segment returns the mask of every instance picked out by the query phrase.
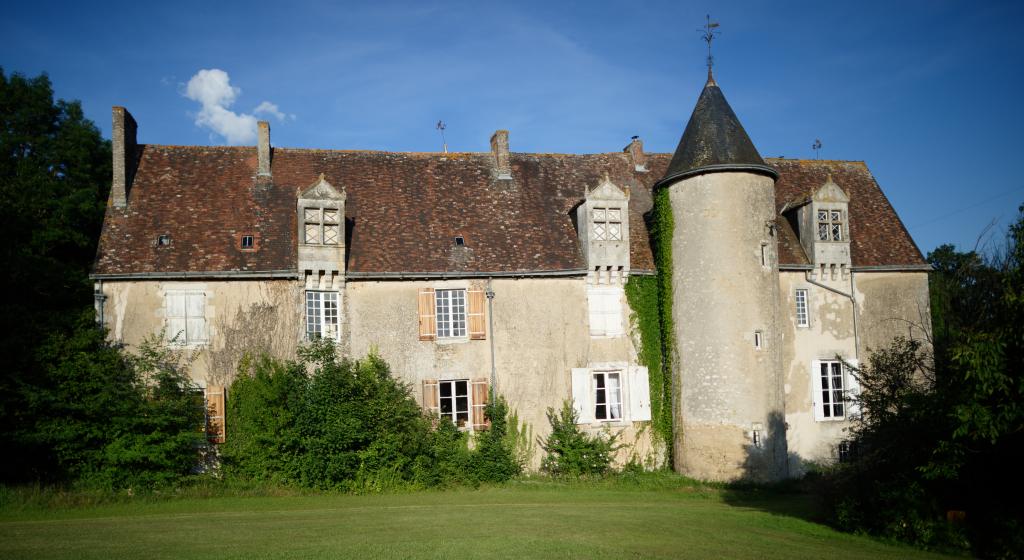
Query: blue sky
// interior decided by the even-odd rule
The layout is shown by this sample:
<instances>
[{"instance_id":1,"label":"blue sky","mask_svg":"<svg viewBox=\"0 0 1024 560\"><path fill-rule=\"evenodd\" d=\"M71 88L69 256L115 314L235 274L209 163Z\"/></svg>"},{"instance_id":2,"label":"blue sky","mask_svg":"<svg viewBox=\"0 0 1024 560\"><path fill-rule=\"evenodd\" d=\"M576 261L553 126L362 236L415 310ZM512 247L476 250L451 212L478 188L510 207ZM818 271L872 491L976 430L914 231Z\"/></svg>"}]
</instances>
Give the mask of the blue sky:
<instances>
[{"instance_id":1,"label":"blue sky","mask_svg":"<svg viewBox=\"0 0 1024 560\"><path fill-rule=\"evenodd\" d=\"M87 114L109 138L111 105L125 105L138 120L141 143L202 144L250 143L246 127L257 118L271 120L272 142L278 146L407 151L440 151L440 139L433 125L443 118L452 151L485 151L494 129L509 128L512 151L585 153L619 151L634 133L641 136L649 153L674 150L705 79L704 46L697 31L709 10L723 32L715 44L716 78L763 157L814 158L813 139L822 139L821 158L866 161L924 253L947 241L970 250L990 223L988 243L998 243L1024 199L1024 179L1019 166L1024 156L1024 32L1024 3L947 1L827 2L674 2L491 3L363 2L23 2L7 8L0 24L0 64L6 73L49 74L59 97L81 100Z\"/></svg>"}]
</instances>

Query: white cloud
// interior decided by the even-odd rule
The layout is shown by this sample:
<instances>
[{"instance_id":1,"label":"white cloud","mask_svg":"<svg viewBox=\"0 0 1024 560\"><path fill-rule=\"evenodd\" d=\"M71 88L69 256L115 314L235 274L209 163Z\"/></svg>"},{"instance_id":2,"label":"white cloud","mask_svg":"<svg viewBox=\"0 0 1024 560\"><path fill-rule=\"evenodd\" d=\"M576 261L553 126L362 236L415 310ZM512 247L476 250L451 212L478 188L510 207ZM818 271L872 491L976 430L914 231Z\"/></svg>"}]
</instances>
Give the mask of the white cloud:
<instances>
[{"instance_id":1,"label":"white cloud","mask_svg":"<svg viewBox=\"0 0 1024 560\"><path fill-rule=\"evenodd\" d=\"M236 99L241 93L241 89L231 85L229 75L221 69L201 69L189 81L184 92L184 96L200 104L200 110L195 116L195 122L197 126L208 128L225 139L230 144L255 144L257 118L253 114L237 113L229 109ZM254 110L254 114L269 114L280 120L285 120L285 114L280 111L277 105L265 100Z\"/></svg>"}]
</instances>

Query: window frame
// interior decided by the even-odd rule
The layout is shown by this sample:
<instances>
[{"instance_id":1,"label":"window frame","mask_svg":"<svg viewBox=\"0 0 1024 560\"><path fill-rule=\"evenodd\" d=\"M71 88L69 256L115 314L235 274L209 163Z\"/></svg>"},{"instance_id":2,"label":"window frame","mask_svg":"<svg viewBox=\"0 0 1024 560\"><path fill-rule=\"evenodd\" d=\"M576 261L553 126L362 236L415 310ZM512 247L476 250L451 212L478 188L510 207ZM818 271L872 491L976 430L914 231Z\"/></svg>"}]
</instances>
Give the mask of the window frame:
<instances>
[{"instance_id":1,"label":"window frame","mask_svg":"<svg viewBox=\"0 0 1024 560\"><path fill-rule=\"evenodd\" d=\"M339 206L323 205L302 207L302 240L304 245L325 246L338 246L342 244L342 237L344 233L342 226L344 220L340 213ZM334 227L334 240L330 242L326 241L326 233L330 227ZM315 226L317 241L309 241L310 226ZM334 212L333 222L328 222L326 212ZM309 212L316 212L315 216L310 217Z\"/></svg>"},{"instance_id":2,"label":"window frame","mask_svg":"<svg viewBox=\"0 0 1024 560\"><path fill-rule=\"evenodd\" d=\"M464 340L469 338L469 311L468 290L464 288L434 288L434 310L436 339L440 341L447 340ZM456 311L460 304L454 300L457 294L461 300L461 312Z\"/></svg>"},{"instance_id":3,"label":"window frame","mask_svg":"<svg viewBox=\"0 0 1024 560\"><path fill-rule=\"evenodd\" d=\"M458 379L446 379L438 380L437 398L438 400L438 413L441 418L448 418L459 430L469 428L472 424L472 413L473 409L472 394L472 384L470 379L466 378ZM465 397L465 411L458 409L458 401L459 397ZM465 388L465 394L461 395L457 393L457 388L459 383L463 384ZM445 404L446 398L451 404L451 412L445 412ZM445 397L443 387L450 387L449 396ZM464 411L465 419L460 423L458 418Z\"/></svg>"},{"instance_id":4,"label":"window frame","mask_svg":"<svg viewBox=\"0 0 1024 560\"><path fill-rule=\"evenodd\" d=\"M339 291L325 290L306 290L304 297L304 311L305 341L324 339L340 342L341 312L340 307L341 295ZM311 297L317 294L315 323L311 321ZM333 326L333 337L324 336L331 326ZM334 310L328 309L327 304L333 298ZM333 325L328 320L331 315L330 311L333 311L334 321ZM311 326L316 325L317 329L311 331ZM329 298L324 296L334 296Z\"/></svg>"},{"instance_id":5,"label":"window frame","mask_svg":"<svg viewBox=\"0 0 1024 560\"><path fill-rule=\"evenodd\" d=\"M845 232L846 214L844 210L835 208L821 207L823 208L817 208L815 216L816 220L817 241L822 242L843 242L847 241ZM822 226L826 226L825 234L825 238L822 238ZM824 221L822 217L823 212L825 216Z\"/></svg>"},{"instance_id":6,"label":"window frame","mask_svg":"<svg viewBox=\"0 0 1024 560\"><path fill-rule=\"evenodd\" d=\"M204 345L209 342L209 336L206 315L206 293L201 290L167 290L164 295L164 316L166 329L165 334L169 337L167 341L171 346L182 347L195 347ZM184 298L182 305L184 315L171 315L172 306L169 300L173 297L180 297ZM202 337L193 338L190 334L189 321L202 321ZM202 302L202 314L190 315L190 302L191 298L199 298ZM182 320L185 327L174 332L169 332L171 328L170 324L172 320ZM176 339L179 333L184 333L184 337L180 341Z\"/></svg>"},{"instance_id":7,"label":"window frame","mask_svg":"<svg viewBox=\"0 0 1024 560\"><path fill-rule=\"evenodd\" d=\"M849 405L847 393L848 383L846 379L848 367L840 360L817 360L818 366L815 381L815 386L821 400L817 401L817 406L821 408L821 421L839 421L846 420L849 413L848 409ZM828 368L828 376L822 374L822 368ZM834 380L838 379L840 384L837 389ZM835 367L840 368L837 376ZM827 382L828 387L824 386Z\"/></svg>"},{"instance_id":8,"label":"window frame","mask_svg":"<svg viewBox=\"0 0 1024 560\"><path fill-rule=\"evenodd\" d=\"M623 208L607 206L593 207L590 214L591 227L592 231L591 238L596 241L617 242L622 242L624 237L623 230ZM617 237L611 237L611 227L613 224L617 225ZM618 212L618 219L615 220L611 219L611 212ZM602 212L603 217L599 218L599 212Z\"/></svg>"},{"instance_id":9,"label":"window frame","mask_svg":"<svg viewBox=\"0 0 1024 560\"><path fill-rule=\"evenodd\" d=\"M809 302L809 290L806 288L797 288L794 292L794 299L796 326L799 328L806 328L810 327ZM801 310L803 315L801 321Z\"/></svg>"},{"instance_id":10,"label":"window frame","mask_svg":"<svg viewBox=\"0 0 1024 560\"><path fill-rule=\"evenodd\" d=\"M594 422L610 423L625 422L623 388L623 372L619 370L593 370L590 377L593 412ZM613 401L609 395L612 390L608 382L613 376L616 380L617 401ZM604 403L599 399L599 395L602 390L605 396ZM599 411L604 408L604 418L599 418ZM598 378L604 381L599 388ZM612 416L614 412L617 416Z\"/></svg>"}]
</instances>

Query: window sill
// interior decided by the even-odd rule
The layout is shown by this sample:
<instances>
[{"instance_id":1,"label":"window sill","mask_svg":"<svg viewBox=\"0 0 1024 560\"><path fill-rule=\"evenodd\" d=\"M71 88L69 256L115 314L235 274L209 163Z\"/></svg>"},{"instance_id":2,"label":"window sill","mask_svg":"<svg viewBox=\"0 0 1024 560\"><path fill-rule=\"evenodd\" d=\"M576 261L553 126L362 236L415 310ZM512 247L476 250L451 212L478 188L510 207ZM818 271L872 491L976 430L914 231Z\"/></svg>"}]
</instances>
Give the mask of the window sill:
<instances>
[{"instance_id":1,"label":"window sill","mask_svg":"<svg viewBox=\"0 0 1024 560\"><path fill-rule=\"evenodd\" d=\"M460 344L469 342L471 338L467 337L457 337L437 338L433 341L437 344L441 344L445 345L450 344Z\"/></svg>"}]
</instances>

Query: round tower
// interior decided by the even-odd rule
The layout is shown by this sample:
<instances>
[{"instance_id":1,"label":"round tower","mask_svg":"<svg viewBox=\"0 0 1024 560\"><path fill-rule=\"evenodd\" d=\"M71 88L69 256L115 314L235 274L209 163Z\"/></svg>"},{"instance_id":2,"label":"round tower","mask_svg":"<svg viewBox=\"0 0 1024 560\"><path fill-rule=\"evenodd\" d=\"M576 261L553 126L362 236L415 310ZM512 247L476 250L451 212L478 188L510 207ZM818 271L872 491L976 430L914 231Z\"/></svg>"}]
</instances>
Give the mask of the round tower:
<instances>
[{"instance_id":1,"label":"round tower","mask_svg":"<svg viewBox=\"0 0 1024 560\"><path fill-rule=\"evenodd\" d=\"M672 270L672 314L675 343L675 466L680 473L706 480L777 480L785 477L787 463L779 308L779 282L774 185L778 172L765 164L710 73L665 175L654 187L666 190L673 220L671 244Z\"/></svg>"}]
</instances>

